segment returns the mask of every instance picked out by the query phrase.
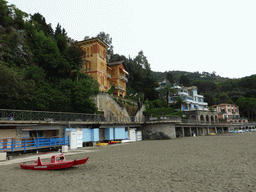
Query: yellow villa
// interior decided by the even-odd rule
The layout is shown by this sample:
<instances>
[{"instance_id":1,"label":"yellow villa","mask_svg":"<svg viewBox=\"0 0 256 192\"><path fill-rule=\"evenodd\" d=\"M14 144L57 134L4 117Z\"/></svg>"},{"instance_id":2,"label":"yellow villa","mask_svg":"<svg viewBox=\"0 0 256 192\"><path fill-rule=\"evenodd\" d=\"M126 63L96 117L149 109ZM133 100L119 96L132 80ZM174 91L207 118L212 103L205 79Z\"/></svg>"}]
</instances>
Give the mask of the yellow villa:
<instances>
[{"instance_id":1,"label":"yellow villa","mask_svg":"<svg viewBox=\"0 0 256 192\"><path fill-rule=\"evenodd\" d=\"M100 91L106 92L113 86L115 86L115 90L113 94L114 96L118 96L123 98L126 94L126 83L128 82L128 78L125 76L129 74L125 69L124 64L123 66L123 61L119 61L110 63L107 63L107 56L106 51L108 47L104 42L97 38L92 38L90 39L86 39L82 41L76 42L85 53L83 60L84 61L82 69L81 68L82 72L93 77L98 82Z\"/></svg>"}]
</instances>

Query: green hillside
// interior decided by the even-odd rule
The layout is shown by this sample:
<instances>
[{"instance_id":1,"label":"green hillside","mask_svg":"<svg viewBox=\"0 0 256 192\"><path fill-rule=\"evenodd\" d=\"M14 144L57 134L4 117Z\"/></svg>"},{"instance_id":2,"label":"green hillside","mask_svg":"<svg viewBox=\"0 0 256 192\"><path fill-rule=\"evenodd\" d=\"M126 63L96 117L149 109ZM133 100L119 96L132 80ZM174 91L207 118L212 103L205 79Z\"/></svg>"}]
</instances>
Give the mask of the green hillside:
<instances>
[{"instance_id":1,"label":"green hillside","mask_svg":"<svg viewBox=\"0 0 256 192\"><path fill-rule=\"evenodd\" d=\"M99 93L98 84L92 77L79 72L81 67L83 54L84 54L74 42L70 41L66 31L59 23L54 29L40 13L29 15L20 10L13 5L7 5L7 1L0 0L0 108L13 109L58 111L96 113L97 109L95 105L89 98L93 95ZM110 62L119 61L124 61L125 67L129 74L128 78L126 99L131 99L140 103L144 102L152 108L161 108L166 106L166 100L160 97L155 88L158 87L158 83L166 79L172 84L174 83L186 86L197 86L199 94L203 94L206 102L212 105L223 103L234 103L239 105L241 116L247 117L251 120L256 119L256 75L251 76L238 79L229 79L218 76L214 73L202 72L204 73L195 72L177 71L155 72L151 70L150 64L141 50L136 57L132 58L117 54L113 54L112 37L101 31L97 37L109 45L107 52L110 57Z\"/></svg>"}]
</instances>

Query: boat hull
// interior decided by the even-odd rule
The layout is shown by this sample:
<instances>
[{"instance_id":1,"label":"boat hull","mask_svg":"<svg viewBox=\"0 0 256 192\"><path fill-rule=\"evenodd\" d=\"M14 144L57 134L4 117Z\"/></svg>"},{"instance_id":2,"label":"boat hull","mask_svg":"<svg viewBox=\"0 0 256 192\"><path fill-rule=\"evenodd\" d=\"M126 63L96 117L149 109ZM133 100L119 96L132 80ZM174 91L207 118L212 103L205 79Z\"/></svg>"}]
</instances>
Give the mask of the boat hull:
<instances>
[{"instance_id":1,"label":"boat hull","mask_svg":"<svg viewBox=\"0 0 256 192\"><path fill-rule=\"evenodd\" d=\"M86 159L82 159L74 160L74 162L75 160L74 165L78 165L85 164L89 158L88 156Z\"/></svg>"},{"instance_id":2,"label":"boat hull","mask_svg":"<svg viewBox=\"0 0 256 192\"><path fill-rule=\"evenodd\" d=\"M19 164L22 169L39 170L52 170L63 169L71 167L74 165L79 165L84 164L88 161L89 157L82 159L67 161L66 160L63 154L62 154L58 156L52 156L51 161L52 162L42 162L40 158L41 157L38 157L38 161L31 164L23 164L19 163Z\"/></svg>"},{"instance_id":3,"label":"boat hull","mask_svg":"<svg viewBox=\"0 0 256 192\"><path fill-rule=\"evenodd\" d=\"M48 170L63 169L68 168L73 166L75 162L75 160L71 160L73 161L60 162L56 163L43 163L42 165L34 164L19 164L23 170L24 169L39 170Z\"/></svg>"}]
</instances>

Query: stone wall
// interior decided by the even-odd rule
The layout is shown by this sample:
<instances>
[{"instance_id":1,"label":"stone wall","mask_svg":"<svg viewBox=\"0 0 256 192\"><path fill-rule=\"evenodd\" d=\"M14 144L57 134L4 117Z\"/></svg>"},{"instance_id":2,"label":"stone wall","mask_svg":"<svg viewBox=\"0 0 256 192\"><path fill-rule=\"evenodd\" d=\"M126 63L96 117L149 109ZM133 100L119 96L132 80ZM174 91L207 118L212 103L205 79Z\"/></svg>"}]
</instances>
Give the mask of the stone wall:
<instances>
[{"instance_id":1,"label":"stone wall","mask_svg":"<svg viewBox=\"0 0 256 192\"><path fill-rule=\"evenodd\" d=\"M127 119L129 120L130 118L128 113L125 108L121 107L108 93L100 93L93 98L95 103L98 108L99 111L103 112L105 117L107 118L111 116L114 116Z\"/></svg>"},{"instance_id":2,"label":"stone wall","mask_svg":"<svg viewBox=\"0 0 256 192\"><path fill-rule=\"evenodd\" d=\"M144 124L142 127L142 132L143 140L147 140L164 139L172 139L176 138L175 124L173 123L168 123L160 124L156 123L154 124Z\"/></svg>"},{"instance_id":3,"label":"stone wall","mask_svg":"<svg viewBox=\"0 0 256 192\"><path fill-rule=\"evenodd\" d=\"M142 106L138 112L136 114L135 119L139 122L145 121L145 116L143 114L144 111L146 110L145 105L142 105Z\"/></svg>"},{"instance_id":4,"label":"stone wall","mask_svg":"<svg viewBox=\"0 0 256 192\"><path fill-rule=\"evenodd\" d=\"M190 111L184 111L185 114L188 115L188 119L191 120L193 120L198 123L217 123L215 124L219 123L217 111L203 110L192 110Z\"/></svg>"}]
</instances>

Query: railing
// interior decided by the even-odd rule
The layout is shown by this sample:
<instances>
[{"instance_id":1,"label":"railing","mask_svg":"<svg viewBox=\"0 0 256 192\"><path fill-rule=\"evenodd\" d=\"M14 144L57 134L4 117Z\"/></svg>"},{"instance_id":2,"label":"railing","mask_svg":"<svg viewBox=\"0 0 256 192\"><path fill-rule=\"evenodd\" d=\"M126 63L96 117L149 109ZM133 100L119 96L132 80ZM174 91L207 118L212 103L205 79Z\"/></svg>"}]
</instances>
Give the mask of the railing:
<instances>
[{"instance_id":1,"label":"railing","mask_svg":"<svg viewBox=\"0 0 256 192\"><path fill-rule=\"evenodd\" d=\"M113 123L126 122L134 122L134 121L138 122L138 118L131 117L117 116L107 116L96 114L73 113L61 112L36 111L16 110L4 109L0 109L0 122L3 121L9 121L13 122L18 121L36 121L35 123L39 121L42 122L50 123L57 122L64 122L62 121L69 122L109 122Z\"/></svg>"},{"instance_id":2,"label":"railing","mask_svg":"<svg viewBox=\"0 0 256 192\"><path fill-rule=\"evenodd\" d=\"M4 109L0 109L0 121L4 121L8 120L11 121L47 121L45 122L54 121L98 121L96 122L102 121L106 121L106 120L103 115L92 114L76 113L58 112L38 111L15 110Z\"/></svg>"},{"instance_id":3,"label":"railing","mask_svg":"<svg viewBox=\"0 0 256 192\"><path fill-rule=\"evenodd\" d=\"M179 116L152 116L148 117L145 117L145 121L147 122L162 121L181 121L181 117Z\"/></svg>"},{"instance_id":4,"label":"railing","mask_svg":"<svg viewBox=\"0 0 256 192\"><path fill-rule=\"evenodd\" d=\"M123 75L120 75L119 79L120 77L120 80L124 80L124 81L128 82L128 78Z\"/></svg>"},{"instance_id":5,"label":"railing","mask_svg":"<svg viewBox=\"0 0 256 192\"><path fill-rule=\"evenodd\" d=\"M123 87L119 85L118 85L114 88L121 90L125 91L124 90L124 87Z\"/></svg>"},{"instance_id":6,"label":"railing","mask_svg":"<svg viewBox=\"0 0 256 192\"><path fill-rule=\"evenodd\" d=\"M91 70L91 68L88 68L83 71L87 72L90 72Z\"/></svg>"},{"instance_id":7,"label":"railing","mask_svg":"<svg viewBox=\"0 0 256 192\"><path fill-rule=\"evenodd\" d=\"M49 138L43 138L27 139L2 139L3 141L1 142L0 143L0 151L10 151L12 152L16 150L24 150L24 154L26 151L26 150L30 148L37 149L44 147L48 147L64 145L69 145L69 137L58 138L54 138L53 137ZM3 140L7 140L5 141Z\"/></svg>"},{"instance_id":8,"label":"railing","mask_svg":"<svg viewBox=\"0 0 256 192\"><path fill-rule=\"evenodd\" d=\"M0 122L3 121L17 122L18 121L29 121L29 123L36 123L41 122L45 123L62 122L70 123L74 124L74 122L79 122L77 123L83 122L94 123L92 122L101 123L105 122L110 123L132 123L130 122L139 123L143 123L147 121L167 121L165 120L171 121L169 120L181 121L181 118L178 116L169 116L149 117L145 117L143 116L139 117L131 116L133 117L117 115L110 116L112 115L106 116L98 114L93 114L75 113L59 112L37 111L14 110L6 109L0 109Z\"/></svg>"}]
</instances>

